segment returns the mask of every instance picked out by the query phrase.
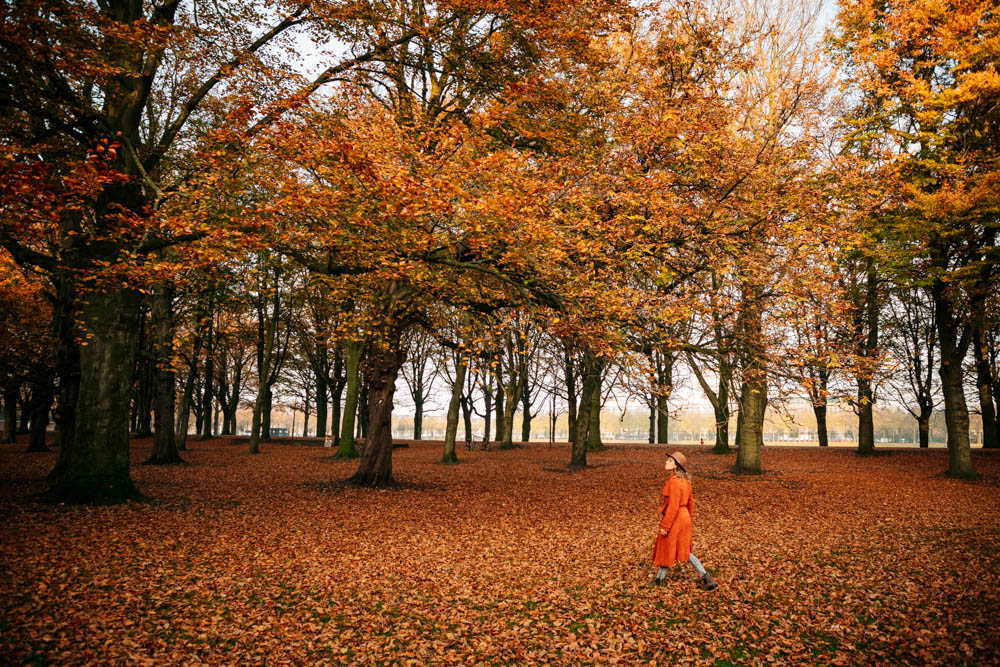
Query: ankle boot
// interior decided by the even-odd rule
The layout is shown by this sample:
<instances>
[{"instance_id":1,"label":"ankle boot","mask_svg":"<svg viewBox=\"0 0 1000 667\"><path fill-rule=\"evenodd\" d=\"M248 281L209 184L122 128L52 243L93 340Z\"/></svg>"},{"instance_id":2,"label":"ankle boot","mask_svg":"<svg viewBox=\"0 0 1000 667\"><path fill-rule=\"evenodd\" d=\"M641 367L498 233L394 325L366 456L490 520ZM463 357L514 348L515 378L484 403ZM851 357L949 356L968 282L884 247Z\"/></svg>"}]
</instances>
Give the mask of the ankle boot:
<instances>
[{"instance_id":1,"label":"ankle boot","mask_svg":"<svg viewBox=\"0 0 1000 667\"><path fill-rule=\"evenodd\" d=\"M717 584L711 576L711 575L706 572L701 578L700 587L704 590L709 591L713 590L717 588Z\"/></svg>"}]
</instances>

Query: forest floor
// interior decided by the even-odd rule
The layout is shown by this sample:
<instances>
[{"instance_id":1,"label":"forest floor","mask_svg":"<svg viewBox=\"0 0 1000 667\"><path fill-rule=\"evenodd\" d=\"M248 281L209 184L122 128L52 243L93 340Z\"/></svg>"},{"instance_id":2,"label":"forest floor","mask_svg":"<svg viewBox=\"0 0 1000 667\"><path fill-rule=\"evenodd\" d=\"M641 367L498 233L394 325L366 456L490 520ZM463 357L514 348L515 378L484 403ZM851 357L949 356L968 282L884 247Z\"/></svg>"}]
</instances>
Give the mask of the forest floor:
<instances>
[{"instance_id":1,"label":"forest floor","mask_svg":"<svg viewBox=\"0 0 1000 667\"><path fill-rule=\"evenodd\" d=\"M333 461L323 448L268 444L255 456L225 439L191 442L183 466L143 467L152 442L133 440L133 479L150 501L110 507L45 506L30 499L44 488L56 454L23 454L24 444L0 446L0 663L7 664L532 664L755 664L761 663L854 664L881 663L1000 664L1000 453L974 451L978 480L944 478L945 451L898 451L864 459L847 450L765 448L762 476L740 478L729 472L735 458L684 447L694 476L694 550L720 584L714 592L699 591L691 567L676 572L662 588L648 586L654 572L650 559L664 474L662 448L617 446L589 455L590 469L568 473L569 448L535 443L507 451L459 451L460 465L441 465L441 443L419 443L393 452L397 490L380 491L346 486L357 461Z\"/></svg>"}]
</instances>

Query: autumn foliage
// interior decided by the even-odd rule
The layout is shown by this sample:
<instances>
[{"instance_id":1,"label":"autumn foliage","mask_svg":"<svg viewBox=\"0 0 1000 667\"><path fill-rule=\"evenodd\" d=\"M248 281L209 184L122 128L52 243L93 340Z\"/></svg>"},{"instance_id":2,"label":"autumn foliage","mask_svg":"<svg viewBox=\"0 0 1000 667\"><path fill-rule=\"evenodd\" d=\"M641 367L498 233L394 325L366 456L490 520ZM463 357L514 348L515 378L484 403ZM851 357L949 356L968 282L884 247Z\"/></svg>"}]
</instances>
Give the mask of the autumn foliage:
<instances>
[{"instance_id":1,"label":"autumn foliage","mask_svg":"<svg viewBox=\"0 0 1000 667\"><path fill-rule=\"evenodd\" d=\"M689 566L676 573L663 588L648 587L663 476L661 447L614 447L591 456L592 467L582 474L565 472L566 446L531 445L504 452L469 452L459 467L438 465L439 443L414 444L396 452L398 489L383 491L344 486L355 464L332 461L323 449L273 444L259 457L219 439L191 444L186 467L136 467L136 482L157 500L112 507L36 506L25 495L41 490L54 455L27 455L7 444L0 448L3 585L0 589L0 654L5 662L168 664L198 660L210 663L449 664L655 664L858 663L995 664L1000 637L993 621L1000 610L998 496L999 457L976 454L983 477L977 484L940 477L945 451L907 451L863 460L847 450L768 450L769 474L746 482L729 471L733 459L687 449L696 497L694 550L720 584L714 593L700 591ZM146 439L133 445L134 462L147 457L151 444Z\"/></svg>"}]
</instances>

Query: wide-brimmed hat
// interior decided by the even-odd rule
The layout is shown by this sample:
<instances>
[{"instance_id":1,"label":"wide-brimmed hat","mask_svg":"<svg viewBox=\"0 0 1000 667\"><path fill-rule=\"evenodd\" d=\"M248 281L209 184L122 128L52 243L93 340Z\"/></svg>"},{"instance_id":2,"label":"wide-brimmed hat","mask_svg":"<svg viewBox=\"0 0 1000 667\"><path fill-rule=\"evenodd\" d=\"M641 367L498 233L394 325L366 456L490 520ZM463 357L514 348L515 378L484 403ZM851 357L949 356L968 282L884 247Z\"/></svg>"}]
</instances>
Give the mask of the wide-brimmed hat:
<instances>
[{"instance_id":1,"label":"wide-brimmed hat","mask_svg":"<svg viewBox=\"0 0 1000 667\"><path fill-rule=\"evenodd\" d=\"M681 470L686 472L686 463L687 465L686 456L682 453L678 451L668 455L674 459L678 466Z\"/></svg>"}]
</instances>

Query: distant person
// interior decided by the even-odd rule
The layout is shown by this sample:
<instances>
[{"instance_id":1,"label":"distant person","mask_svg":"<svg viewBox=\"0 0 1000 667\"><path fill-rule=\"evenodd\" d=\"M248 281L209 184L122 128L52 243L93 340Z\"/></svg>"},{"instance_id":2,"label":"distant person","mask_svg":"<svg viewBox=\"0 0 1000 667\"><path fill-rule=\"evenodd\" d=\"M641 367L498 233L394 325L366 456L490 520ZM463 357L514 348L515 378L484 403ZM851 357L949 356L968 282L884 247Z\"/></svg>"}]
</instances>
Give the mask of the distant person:
<instances>
[{"instance_id":1,"label":"distant person","mask_svg":"<svg viewBox=\"0 0 1000 667\"><path fill-rule=\"evenodd\" d=\"M703 446L704 446L704 441L703 437L701 438L700 439L700 445Z\"/></svg>"},{"instance_id":2,"label":"distant person","mask_svg":"<svg viewBox=\"0 0 1000 667\"><path fill-rule=\"evenodd\" d=\"M659 567L652 583L655 587L663 585L668 570L678 562L689 561L701 578L700 587L705 590L713 590L718 586L691 550L693 505L692 488L686 469L686 457L680 452L674 452L667 457L664 467L670 474L662 489L663 503L660 509L661 518L652 561Z\"/></svg>"}]
</instances>

